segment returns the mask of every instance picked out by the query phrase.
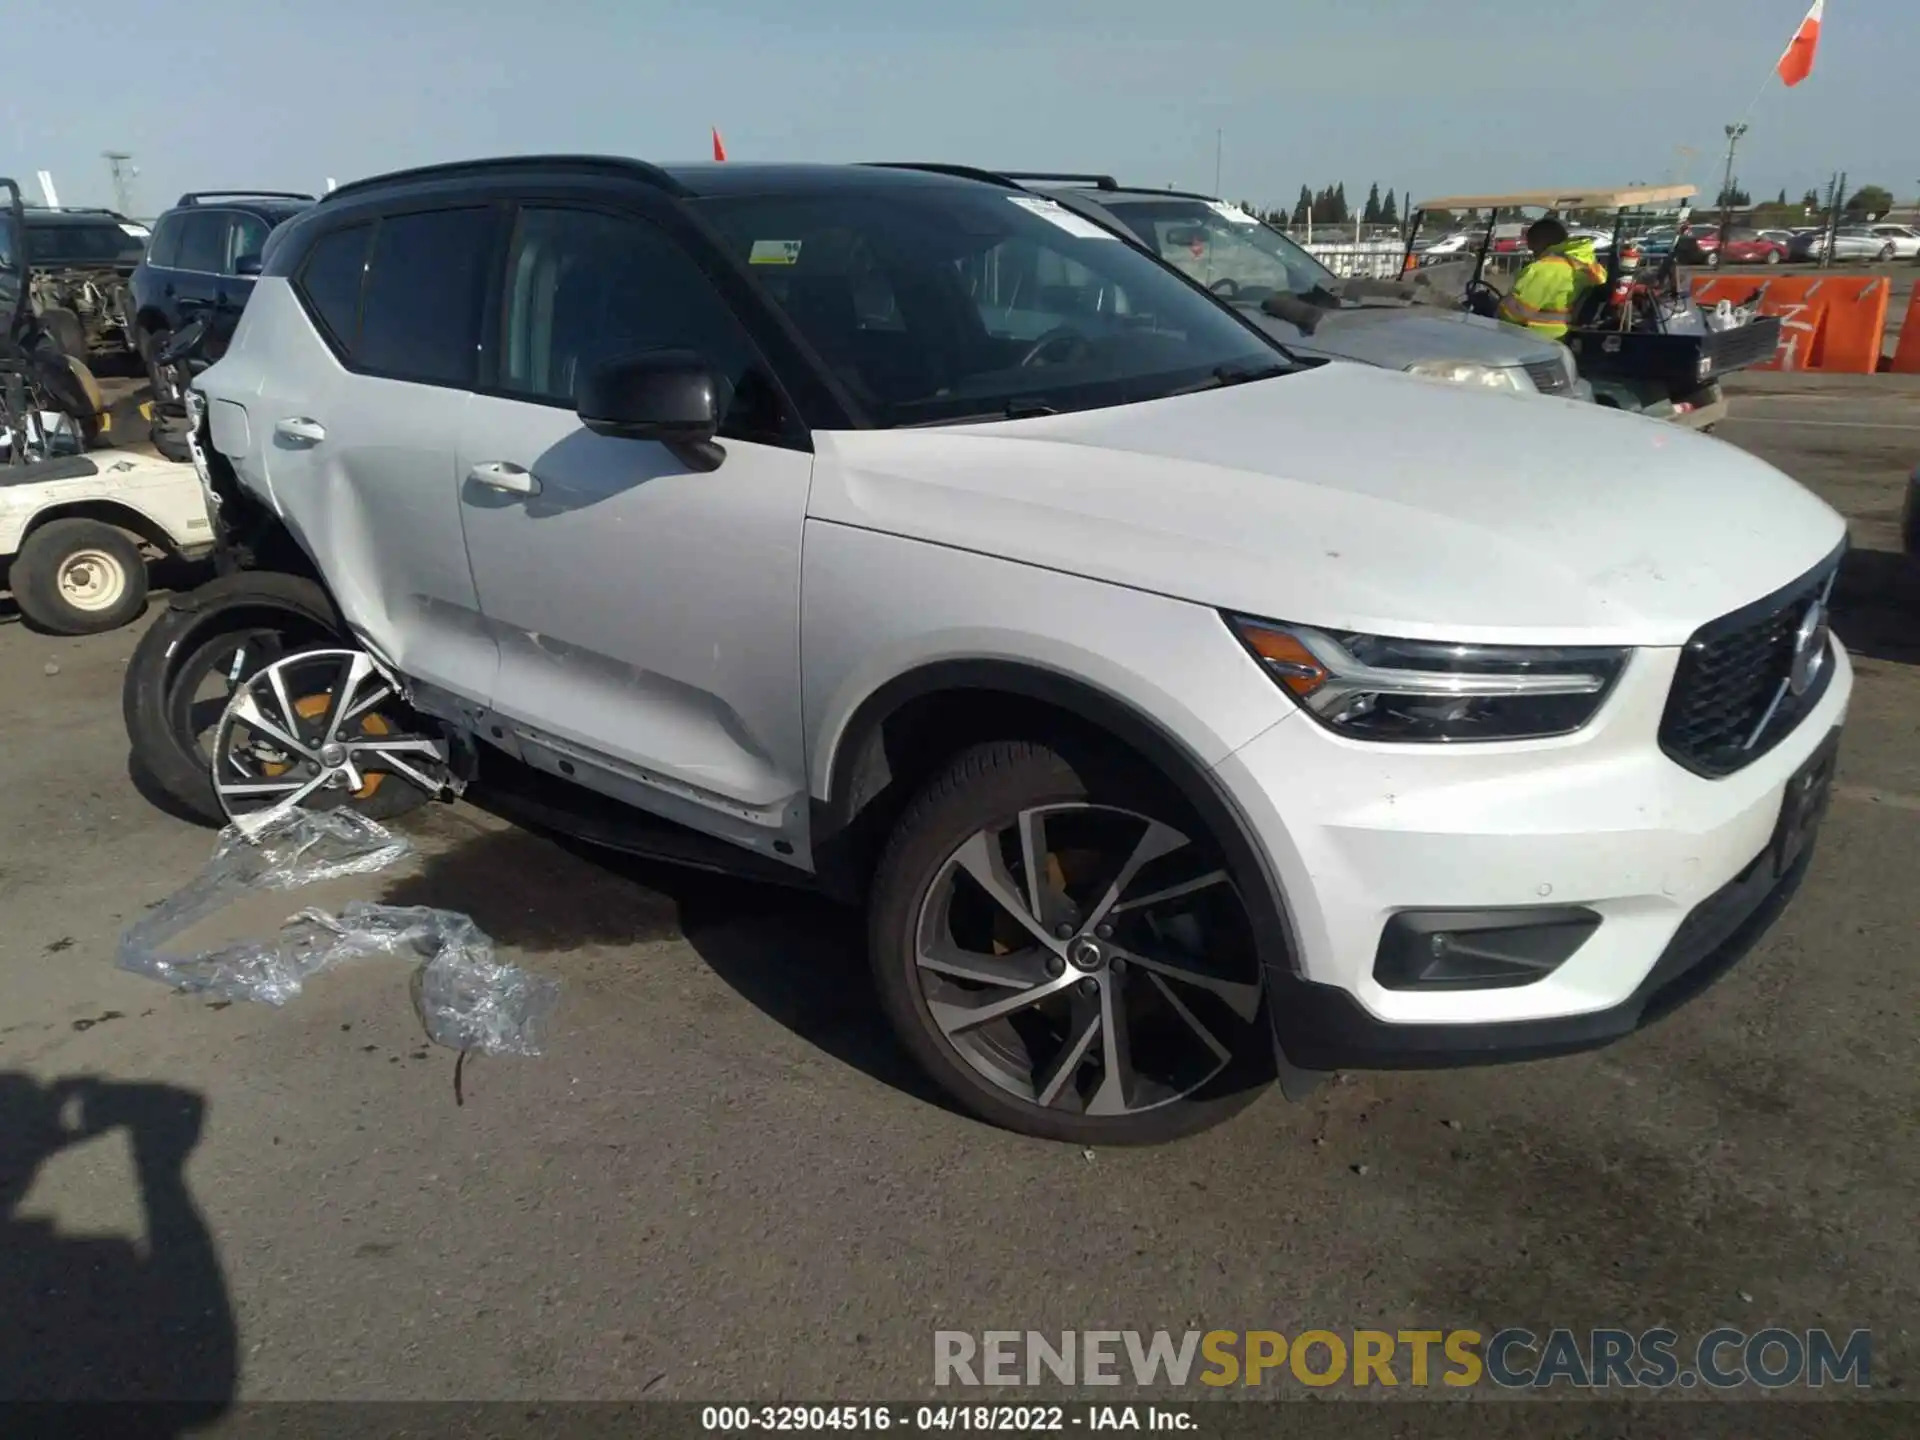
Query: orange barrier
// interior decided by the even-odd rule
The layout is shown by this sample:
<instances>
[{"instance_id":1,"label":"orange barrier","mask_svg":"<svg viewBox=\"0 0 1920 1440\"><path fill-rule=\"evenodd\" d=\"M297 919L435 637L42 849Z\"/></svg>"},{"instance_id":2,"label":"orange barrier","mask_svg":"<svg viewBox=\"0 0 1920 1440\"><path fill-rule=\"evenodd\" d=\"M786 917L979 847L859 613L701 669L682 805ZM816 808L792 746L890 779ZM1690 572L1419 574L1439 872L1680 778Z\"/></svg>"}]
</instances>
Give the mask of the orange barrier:
<instances>
[{"instance_id":1,"label":"orange barrier","mask_svg":"<svg viewBox=\"0 0 1920 1440\"><path fill-rule=\"evenodd\" d=\"M1891 372L1907 374L1920 374L1920 286L1916 286L1908 306L1895 353L1890 366Z\"/></svg>"},{"instance_id":2,"label":"orange barrier","mask_svg":"<svg viewBox=\"0 0 1920 1440\"><path fill-rule=\"evenodd\" d=\"M1755 369L1803 369L1836 373L1873 374L1879 367L1892 288L1889 278L1820 274L1761 278L1726 275L1695 278L1692 291L1697 302L1710 305L1725 299L1739 304L1759 290L1761 313L1783 318L1782 340L1774 360Z\"/></svg>"},{"instance_id":3,"label":"orange barrier","mask_svg":"<svg viewBox=\"0 0 1920 1440\"><path fill-rule=\"evenodd\" d=\"M1713 306L1723 299L1741 305L1759 291L1758 313L1779 318L1782 323L1780 339L1773 358L1750 368L1771 371L1802 371L1816 368L1830 309L1829 297L1821 291L1824 277L1781 277L1768 281L1738 277L1697 277L1693 283L1693 298L1703 306Z\"/></svg>"}]
</instances>

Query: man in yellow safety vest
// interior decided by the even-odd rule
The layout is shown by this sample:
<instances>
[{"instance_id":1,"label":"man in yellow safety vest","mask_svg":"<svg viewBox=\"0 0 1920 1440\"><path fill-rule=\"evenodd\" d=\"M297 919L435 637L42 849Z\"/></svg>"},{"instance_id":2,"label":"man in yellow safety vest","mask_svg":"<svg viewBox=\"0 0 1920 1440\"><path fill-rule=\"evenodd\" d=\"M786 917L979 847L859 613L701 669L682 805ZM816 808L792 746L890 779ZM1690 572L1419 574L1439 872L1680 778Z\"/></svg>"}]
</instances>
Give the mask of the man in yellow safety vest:
<instances>
[{"instance_id":1,"label":"man in yellow safety vest","mask_svg":"<svg viewBox=\"0 0 1920 1440\"><path fill-rule=\"evenodd\" d=\"M1555 218L1536 221L1526 232L1526 241L1535 258L1517 277L1511 291L1500 303L1498 318L1547 339L1559 340L1567 333L1582 297L1595 286L1606 282L1606 268L1598 263L1592 238L1570 239L1565 225Z\"/></svg>"}]
</instances>

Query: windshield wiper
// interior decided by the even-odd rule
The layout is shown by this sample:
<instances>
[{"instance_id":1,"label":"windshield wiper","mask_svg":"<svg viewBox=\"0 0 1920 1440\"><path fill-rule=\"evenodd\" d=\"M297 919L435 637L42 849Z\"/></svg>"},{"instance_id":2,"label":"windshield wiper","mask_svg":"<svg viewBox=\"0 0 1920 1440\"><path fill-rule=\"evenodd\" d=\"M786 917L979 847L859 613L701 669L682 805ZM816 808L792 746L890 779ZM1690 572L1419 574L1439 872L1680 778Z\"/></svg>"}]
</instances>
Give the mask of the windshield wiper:
<instances>
[{"instance_id":1,"label":"windshield wiper","mask_svg":"<svg viewBox=\"0 0 1920 1440\"><path fill-rule=\"evenodd\" d=\"M921 428L937 426L1045 417L1060 414L1057 408L1042 402L1012 399L999 409L906 423L896 428Z\"/></svg>"},{"instance_id":2,"label":"windshield wiper","mask_svg":"<svg viewBox=\"0 0 1920 1440\"><path fill-rule=\"evenodd\" d=\"M1268 379L1291 373L1290 367L1279 364L1250 366L1218 366L1204 379L1193 384L1166 392L1162 399Z\"/></svg>"}]
</instances>

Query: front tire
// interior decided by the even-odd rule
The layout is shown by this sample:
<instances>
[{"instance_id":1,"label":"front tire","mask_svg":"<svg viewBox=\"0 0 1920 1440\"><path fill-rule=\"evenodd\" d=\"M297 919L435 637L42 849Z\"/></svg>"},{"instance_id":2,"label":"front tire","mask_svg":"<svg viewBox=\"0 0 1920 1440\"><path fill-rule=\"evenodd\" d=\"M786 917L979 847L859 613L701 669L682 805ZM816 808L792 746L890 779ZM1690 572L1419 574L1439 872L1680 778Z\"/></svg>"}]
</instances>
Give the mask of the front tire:
<instances>
[{"instance_id":1,"label":"front tire","mask_svg":"<svg viewBox=\"0 0 1920 1440\"><path fill-rule=\"evenodd\" d=\"M1222 1122L1258 1097L1273 1072L1260 965L1246 908L1210 836L1168 785L1144 767L1112 757L1081 757L1032 742L996 742L965 751L918 795L897 826L876 872L869 911L871 959L882 1003L902 1043L940 1088L971 1114L1018 1132L1081 1144L1152 1144L1193 1134Z\"/></svg>"},{"instance_id":2,"label":"front tire","mask_svg":"<svg viewBox=\"0 0 1920 1440\"><path fill-rule=\"evenodd\" d=\"M108 632L125 626L144 612L148 595L147 567L138 545L126 533L100 521L76 518L52 520L30 534L12 564L11 583L20 612L30 623L49 633L76 636Z\"/></svg>"}]
</instances>

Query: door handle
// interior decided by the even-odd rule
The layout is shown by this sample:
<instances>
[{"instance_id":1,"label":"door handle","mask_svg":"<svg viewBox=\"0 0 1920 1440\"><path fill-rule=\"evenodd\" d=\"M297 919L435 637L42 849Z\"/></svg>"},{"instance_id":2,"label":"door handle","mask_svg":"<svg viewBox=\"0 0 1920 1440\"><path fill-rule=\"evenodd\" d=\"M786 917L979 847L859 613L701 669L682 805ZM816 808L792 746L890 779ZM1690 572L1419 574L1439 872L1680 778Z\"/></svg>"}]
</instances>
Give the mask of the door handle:
<instances>
[{"instance_id":1,"label":"door handle","mask_svg":"<svg viewBox=\"0 0 1920 1440\"><path fill-rule=\"evenodd\" d=\"M324 441L326 434L324 427L312 419L301 417L281 419L273 428L277 437L292 441L314 444Z\"/></svg>"},{"instance_id":2,"label":"door handle","mask_svg":"<svg viewBox=\"0 0 1920 1440\"><path fill-rule=\"evenodd\" d=\"M473 483L505 493L524 496L538 495L542 488L539 479L522 467L506 462L484 462L475 465L469 470L467 478Z\"/></svg>"}]
</instances>

